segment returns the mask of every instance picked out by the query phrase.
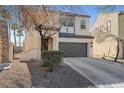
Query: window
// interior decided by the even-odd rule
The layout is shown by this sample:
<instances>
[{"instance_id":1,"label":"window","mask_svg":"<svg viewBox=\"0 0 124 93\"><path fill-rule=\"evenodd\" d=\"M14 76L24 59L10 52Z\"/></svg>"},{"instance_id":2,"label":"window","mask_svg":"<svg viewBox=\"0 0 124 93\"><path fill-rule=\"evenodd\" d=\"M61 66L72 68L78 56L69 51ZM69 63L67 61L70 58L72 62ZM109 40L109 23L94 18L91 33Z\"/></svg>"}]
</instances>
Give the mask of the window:
<instances>
[{"instance_id":1,"label":"window","mask_svg":"<svg viewBox=\"0 0 124 93\"><path fill-rule=\"evenodd\" d=\"M64 21L63 24L63 26L67 26L66 21Z\"/></svg>"},{"instance_id":2,"label":"window","mask_svg":"<svg viewBox=\"0 0 124 93\"><path fill-rule=\"evenodd\" d=\"M103 30L103 25L101 25L100 28L100 34Z\"/></svg>"},{"instance_id":3,"label":"window","mask_svg":"<svg viewBox=\"0 0 124 93\"><path fill-rule=\"evenodd\" d=\"M74 25L73 26L74 22L74 19L72 17L68 17L66 21L67 21L67 26L69 27L73 27Z\"/></svg>"},{"instance_id":4,"label":"window","mask_svg":"<svg viewBox=\"0 0 124 93\"><path fill-rule=\"evenodd\" d=\"M71 22L72 21L68 22L68 27L73 27L73 21Z\"/></svg>"},{"instance_id":5,"label":"window","mask_svg":"<svg viewBox=\"0 0 124 93\"><path fill-rule=\"evenodd\" d=\"M86 29L86 20L82 20L81 23L81 29Z\"/></svg>"},{"instance_id":6,"label":"window","mask_svg":"<svg viewBox=\"0 0 124 93\"><path fill-rule=\"evenodd\" d=\"M107 24L107 31L111 31L111 21L108 21Z\"/></svg>"},{"instance_id":7,"label":"window","mask_svg":"<svg viewBox=\"0 0 124 93\"><path fill-rule=\"evenodd\" d=\"M64 18L63 20L63 24L62 22L63 26L72 27L74 26L74 19L72 18Z\"/></svg>"},{"instance_id":8,"label":"window","mask_svg":"<svg viewBox=\"0 0 124 93\"><path fill-rule=\"evenodd\" d=\"M60 33L74 33L74 17L65 17L63 20L63 25L61 29Z\"/></svg>"}]
</instances>

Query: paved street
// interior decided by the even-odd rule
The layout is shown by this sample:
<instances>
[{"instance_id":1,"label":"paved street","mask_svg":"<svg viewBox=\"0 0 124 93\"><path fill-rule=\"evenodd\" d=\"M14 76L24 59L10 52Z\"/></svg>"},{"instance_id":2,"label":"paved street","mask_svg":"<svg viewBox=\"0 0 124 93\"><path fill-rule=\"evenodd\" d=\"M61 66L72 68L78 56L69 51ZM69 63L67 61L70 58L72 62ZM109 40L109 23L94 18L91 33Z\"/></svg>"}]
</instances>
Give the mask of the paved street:
<instances>
[{"instance_id":1,"label":"paved street","mask_svg":"<svg viewBox=\"0 0 124 93\"><path fill-rule=\"evenodd\" d=\"M115 63L110 61L106 61L101 59L83 58L79 58L81 57L77 58L66 58L65 57L64 62L67 64L78 72L82 75L88 79L97 87L110 87L108 88L114 87L118 88L119 87L124 87L124 64Z\"/></svg>"}]
</instances>

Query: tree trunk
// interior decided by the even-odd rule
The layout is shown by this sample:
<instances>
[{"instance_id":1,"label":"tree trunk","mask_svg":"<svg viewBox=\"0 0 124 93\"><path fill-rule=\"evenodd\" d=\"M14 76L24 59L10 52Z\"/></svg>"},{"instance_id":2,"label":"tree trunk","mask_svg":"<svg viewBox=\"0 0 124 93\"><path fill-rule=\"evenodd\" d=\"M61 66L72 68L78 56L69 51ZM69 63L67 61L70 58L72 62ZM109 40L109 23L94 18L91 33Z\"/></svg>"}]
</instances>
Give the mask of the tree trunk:
<instances>
[{"instance_id":1,"label":"tree trunk","mask_svg":"<svg viewBox=\"0 0 124 93\"><path fill-rule=\"evenodd\" d=\"M19 37L19 45L21 48L21 34Z\"/></svg>"},{"instance_id":2,"label":"tree trunk","mask_svg":"<svg viewBox=\"0 0 124 93\"><path fill-rule=\"evenodd\" d=\"M14 30L14 36L15 46L16 48L16 37L15 28Z\"/></svg>"},{"instance_id":3,"label":"tree trunk","mask_svg":"<svg viewBox=\"0 0 124 93\"><path fill-rule=\"evenodd\" d=\"M116 63L118 58L119 52L119 40L116 36L117 43L117 47L116 58L115 56L114 60Z\"/></svg>"},{"instance_id":4,"label":"tree trunk","mask_svg":"<svg viewBox=\"0 0 124 93\"><path fill-rule=\"evenodd\" d=\"M44 50L48 50L48 39L46 39L42 38L42 43L41 41L42 45L41 43L42 51Z\"/></svg>"},{"instance_id":5,"label":"tree trunk","mask_svg":"<svg viewBox=\"0 0 124 93\"><path fill-rule=\"evenodd\" d=\"M40 36L41 40L41 45L40 43L41 49L42 52L42 39L43 41L42 36Z\"/></svg>"},{"instance_id":6,"label":"tree trunk","mask_svg":"<svg viewBox=\"0 0 124 93\"><path fill-rule=\"evenodd\" d=\"M43 42L43 46L44 48L42 49L47 50L48 50L48 39L44 39Z\"/></svg>"}]
</instances>

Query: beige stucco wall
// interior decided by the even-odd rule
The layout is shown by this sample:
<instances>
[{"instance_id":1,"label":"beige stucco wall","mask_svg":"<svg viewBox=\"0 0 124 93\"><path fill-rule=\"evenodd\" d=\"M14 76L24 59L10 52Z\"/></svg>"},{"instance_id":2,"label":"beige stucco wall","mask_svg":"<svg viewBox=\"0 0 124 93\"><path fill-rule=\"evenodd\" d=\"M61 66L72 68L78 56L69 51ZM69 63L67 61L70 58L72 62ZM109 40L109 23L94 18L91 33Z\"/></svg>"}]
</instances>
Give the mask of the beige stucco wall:
<instances>
[{"instance_id":1,"label":"beige stucco wall","mask_svg":"<svg viewBox=\"0 0 124 93\"><path fill-rule=\"evenodd\" d=\"M97 16L99 17L97 17L95 22L92 28L92 30L93 32L96 28L101 26L102 24L106 30L107 26L107 24L106 26L107 21L111 20L111 33L117 36L118 36L118 14L120 13L116 12L113 12L115 13L102 13ZM104 31L106 31L105 29Z\"/></svg>"},{"instance_id":2,"label":"beige stucco wall","mask_svg":"<svg viewBox=\"0 0 124 93\"><path fill-rule=\"evenodd\" d=\"M104 56L110 57L112 57L110 58L115 57L116 52L117 48L116 48L117 46L116 39L110 37L110 38L107 39L103 42L99 43L98 44L94 38L93 43L93 56L96 57L100 57L100 58ZM111 20L111 31L110 33L115 35L120 38L120 37L124 37L122 36L120 36L119 32L120 34L119 26L121 26L117 24L120 24L119 21L120 20L118 16L119 13L117 12L114 13L103 13L98 16L94 24L92 30L94 35L94 30L98 27L100 27L102 25L106 28L107 25L106 24L107 21ZM119 45L119 50L120 48L119 54L119 58L123 58L123 53L122 49L123 50L122 46L122 42L120 40ZM122 31L121 30L121 34L122 34L124 35ZM123 29L123 27L120 28ZM104 31L108 32L105 30L104 30Z\"/></svg>"},{"instance_id":3,"label":"beige stucco wall","mask_svg":"<svg viewBox=\"0 0 124 93\"><path fill-rule=\"evenodd\" d=\"M20 52L20 61L24 61L22 60L26 61L32 59L37 59L35 60L40 59L40 45L41 41L40 40L40 36L38 32L34 30L33 32L33 30L31 31L26 33L26 35L24 41L24 50L21 54Z\"/></svg>"},{"instance_id":4,"label":"beige stucco wall","mask_svg":"<svg viewBox=\"0 0 124 93\"><path fill-rule=\"evenodd\" d=\"M124 14L120 14L119 17L119 38L123 40L124 42Z\"/></svg>"},{"instance_id":5,"label":"beige stucco wall","mask_svg":"<svg viewBox=\"0 0 124 93\"><path fill-rule=\"evenodd\" d=\"M121 44L122 50L119 51L122 51L121 55L122 53L122 58L124 58L124 13L121 14L119 14L119 39L121 39L120 43L121 41Z\"/></svg>"},{"instance_id":6,"label":"beige stucco wall","mask_svg":"<svg viewBox=\"0 0 124 93\"><path fill-rule=\"evenodd\" d=\"M36 60L40 60L40 57L38 48L33 48L27 51L23 51L23 52L19 54L20 58L20 61L25 61Z\"/></svg>"},{"instance_id":7,"label":"beige stucco wall","mask_svg":"<svg viewBox=\"0 0 124 93\"><path fill-rule=\"evenodd\" d=\"M13 62L13 43L11 42L9 42L9 61L12 62Z\"/></svg>"},{"instance_id":8,"label":"beige stucco wall","mask_svg":"<svg viewBox=\"0 0 124 93\"><path fill-rule=\"evenodd\" d=\"M27 32L25 38L24 45L24 49L25 51L29 50L33 48L38 48L38 47L40 44L40 36L38 32L34 30L34 31Z\"/></svg>"},{"instance_id":9,"label":"beige stucco wall","mask_svg":"<svg viewBox=\"0 0 124 93\"><path fill-rule=\"evenodd\" d=\"M85 17L81 16L83 17L76 16L75 19L75 34L78 35L89 35L89 24L90 26L89 21L89 17ZM82 19L86 20L86 29L82 29L80 28L81 22L81 20L84 20Z\"/></svg>"},{"instance_id":10,"label":"beige stucco wall","mask_svg":"<svg viewBox=\"0 0 124 93\"><path fill-rule=\"evenodd\" d=\"M59 38L58 40L59 36L58 38L59 33L56 33L56 34L52 36L53 40L53 50L58 50L58 44L59 40L58 42Z\"/></svg>"},{"instance_id":11,"label":"beige stucco wall","mask_svg":"<svg viewBox=\"0 0 124 93\"><path fill-rule=\"evenodd\" d=\"M93 42L93 57L100 57L98 58L107 57L114 58L116 54L117 50L117 43L115 39L113 38L109 38L104 41L105 42L100 43L100 44L95 42L95 39ZM120 45L118 46L120 46L119 50L120 50L118 58L122 58L123 57L122 54L123 56L122 51L122 44L120 41Z\"/></svg>"},{"instance_id":12,"label":"beige stucco wall","mask_svg":"<svg viewBox=\"0 0 124 93\"><path fill-rule=\"evenodd\" d=\"M32 59L36 60L40 60L41 56L41 41L39 33L37 31L33 31L33 30L29 32L27 32L25 37L26 37L24 41L24 50L21 54L20 52L20 61L27 61ZM51 50L58 50L58 33L57 33L53 35L51 41L50 39L48 49Z\"/></svg>"}]
</instances>

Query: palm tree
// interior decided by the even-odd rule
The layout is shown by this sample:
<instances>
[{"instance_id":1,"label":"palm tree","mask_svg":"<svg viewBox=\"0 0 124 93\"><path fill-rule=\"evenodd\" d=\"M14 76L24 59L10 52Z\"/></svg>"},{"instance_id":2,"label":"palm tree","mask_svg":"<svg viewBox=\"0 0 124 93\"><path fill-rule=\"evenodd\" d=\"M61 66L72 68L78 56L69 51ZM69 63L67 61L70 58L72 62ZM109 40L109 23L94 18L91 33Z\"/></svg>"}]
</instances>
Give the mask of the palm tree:
<instances>
[{"instance_id":1,"label":"palm tree","mask_svg":"<svg viewBox=\"0 0 124 93\"><path fill-rule=\"evenodd\" d=\"M16 34L17 24L16 23L12 23L11 29L14 31L14 42L15 48L17 44L16 43Z\"/></svg>"},{"instance_id":2,"label":"palm tree","mask_svg":"<svg viewBox=\"0 0 124 93\"><path fill-rule=\"evenodd\" d=\"M21 46L21 38L23 35L23 33L20 29L18 30L16 35L17 35L18 38L19 36L19 46Z\"/></svg>"}]
</instances>

